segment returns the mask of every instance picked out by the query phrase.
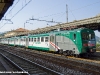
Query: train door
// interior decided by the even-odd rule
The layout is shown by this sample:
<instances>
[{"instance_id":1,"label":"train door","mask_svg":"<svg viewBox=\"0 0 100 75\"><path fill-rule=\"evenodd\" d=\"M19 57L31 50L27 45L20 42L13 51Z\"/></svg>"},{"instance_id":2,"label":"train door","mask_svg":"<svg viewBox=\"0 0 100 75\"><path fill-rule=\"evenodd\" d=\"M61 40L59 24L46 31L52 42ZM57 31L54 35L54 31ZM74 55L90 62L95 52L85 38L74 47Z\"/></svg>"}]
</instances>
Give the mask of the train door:
<instances>
[{"instance_id":1,"label":"train door","mask_svg":"<svg viewBox=\"0 0 100 75\"><path fill-rule=\"evenodd\" d=\"M77 42L77 40L76 35L77 37L76 33L73 33L73 40L76 44Z\"/></svg>"},{"instance_id":2,"label":"train door","mask_svg":"<svg viewBox=\"0 0 100 75\"><path fill-rule=\"evenodd\" d=\"M80 41L81 43L80 38L79 32L74 32L73 31L72 36L73 43L71 43L70 51L71 49L74 53L75 54L79 54L80 52L79 47L80 49Z\"/></svg>"},{"instance_id":3,"label":"train door","mask_svg":"<svg viewBox=\"0 0 100 75\"><path fill-rule=\"evenodd\" d=\"M9 37L8 39L8 45L9 43Z\"/></svg>"},{"instance_id":4,"label":"train door","mask_svg":"<svg viewBox=\"0 0 100 75\"><path fill-rule=\"evenodd\" d=\"M69 50L77 51L76 50L76 46L78 42L77 40L80 38L77 38L77 36L76 32L71 32L70 37L71 41L69 43Z\"/></svg>"},{"instance_id":5,"label":"train door","mask_svg":"<svg viewBox=\"0 0 100 75\"><path fill-rule=\"evenodd\" d=\"M16 39L17 41L16 37L12 39L14 40L14 47L16 44Z\"/></svg>"},{"instance_id":6,"label":"train door","mask_svg":"<svg viewBox=\"0 0 100 75\"><path fill-rule=\"evenodd\" d=\"M55 51L57 51L58 50L56 46L56 38L55 34L51 34L50 37L50 42L49 40L50 46L50 50Z\"/></svg>"},{"instance_id":7,"label":"train door","mask_svg":"<svg viewBox=\"0 0 100 75\"><path fill-rule=\"evenodd\" d=\"M27 36L26 38L26 47L30 46L29 45L29 40Z\"/></svg>"}]
</instances>

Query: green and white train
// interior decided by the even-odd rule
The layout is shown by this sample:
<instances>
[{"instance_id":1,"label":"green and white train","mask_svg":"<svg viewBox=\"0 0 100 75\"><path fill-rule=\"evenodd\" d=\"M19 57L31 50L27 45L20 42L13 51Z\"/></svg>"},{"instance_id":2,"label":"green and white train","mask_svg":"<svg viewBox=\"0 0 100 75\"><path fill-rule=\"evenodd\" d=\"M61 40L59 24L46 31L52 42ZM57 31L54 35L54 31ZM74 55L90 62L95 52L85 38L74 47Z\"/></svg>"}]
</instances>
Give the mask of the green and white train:
<instances>
[{"instance_id":1,"label":"green and white train","mask_svg":"<svg viewBox=\"0 0 100 75\"><path fill-rule=\"evenodd\" d=\"M96 52L96 44L95 35L94 31L86 28L81 28L79 29L71 30L57 31L53 31L49 33L45 33L37 34L26 36L20 36L8 38L4 38L0 39L0 43L5 44L7 44L15 46L22 46L33 49L38 50L48 51L52 51L65 54L66 55L71 55L73 54L78 55L83 54L92 53Z\"/></svg>"}]
</instances>

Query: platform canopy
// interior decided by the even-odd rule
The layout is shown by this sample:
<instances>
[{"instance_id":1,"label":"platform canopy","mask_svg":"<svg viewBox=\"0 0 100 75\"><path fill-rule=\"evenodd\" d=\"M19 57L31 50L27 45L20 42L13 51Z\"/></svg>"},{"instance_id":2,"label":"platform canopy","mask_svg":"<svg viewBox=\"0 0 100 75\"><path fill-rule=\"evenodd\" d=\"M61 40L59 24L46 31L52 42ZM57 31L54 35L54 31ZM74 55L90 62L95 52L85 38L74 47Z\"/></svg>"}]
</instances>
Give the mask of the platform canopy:
<instances>
[{"instance_id":1,"label":"platform canopy","mask_svg":"<svg viewBox=\"0 0 100 75\"><path fill-rule=\"evenodd\" d=\"M0 21L4 15L11 5L13 4L14 0L0 0Z\"/></svg>"}]
</instances>

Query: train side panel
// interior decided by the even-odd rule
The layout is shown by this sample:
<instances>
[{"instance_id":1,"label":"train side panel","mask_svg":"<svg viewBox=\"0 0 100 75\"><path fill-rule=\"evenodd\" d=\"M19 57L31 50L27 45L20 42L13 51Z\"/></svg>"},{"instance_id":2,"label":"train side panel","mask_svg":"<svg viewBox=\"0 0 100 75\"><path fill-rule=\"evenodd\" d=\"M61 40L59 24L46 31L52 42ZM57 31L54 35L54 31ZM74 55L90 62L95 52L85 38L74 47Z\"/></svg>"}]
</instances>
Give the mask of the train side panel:
<instances>
[{"instance_id":1,"label":"train side panel","mask_svg":"<svg viewBox=\"0 0 100 75\"><path fill-rule=\"evenodd\" d=\"M49 36L47 35L40 35L42 36L38 35L36 36L32 35L34 36L29 36L28 39L29 39L29 43L28 48L36 49L41 50L48 51L49 49L49 41L48 43L49 39Z\"/></svg>"}]
</instances>

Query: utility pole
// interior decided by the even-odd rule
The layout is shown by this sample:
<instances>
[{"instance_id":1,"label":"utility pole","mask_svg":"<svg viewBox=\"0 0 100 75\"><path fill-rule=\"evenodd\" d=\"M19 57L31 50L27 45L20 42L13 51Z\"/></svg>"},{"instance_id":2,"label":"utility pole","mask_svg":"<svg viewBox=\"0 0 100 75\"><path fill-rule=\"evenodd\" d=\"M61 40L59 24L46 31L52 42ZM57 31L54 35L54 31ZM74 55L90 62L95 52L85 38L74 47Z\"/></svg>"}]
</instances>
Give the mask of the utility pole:
<instances>
[{"instance_id":1,"label":"utility pole","mask_svg":"<svg viewBox=\"0 0 100 75\"><path fill-rule=\"evenodd\" d=\"M66 3L66 20L68 24L68 5Z\"/></svg>"}]
</instances>

